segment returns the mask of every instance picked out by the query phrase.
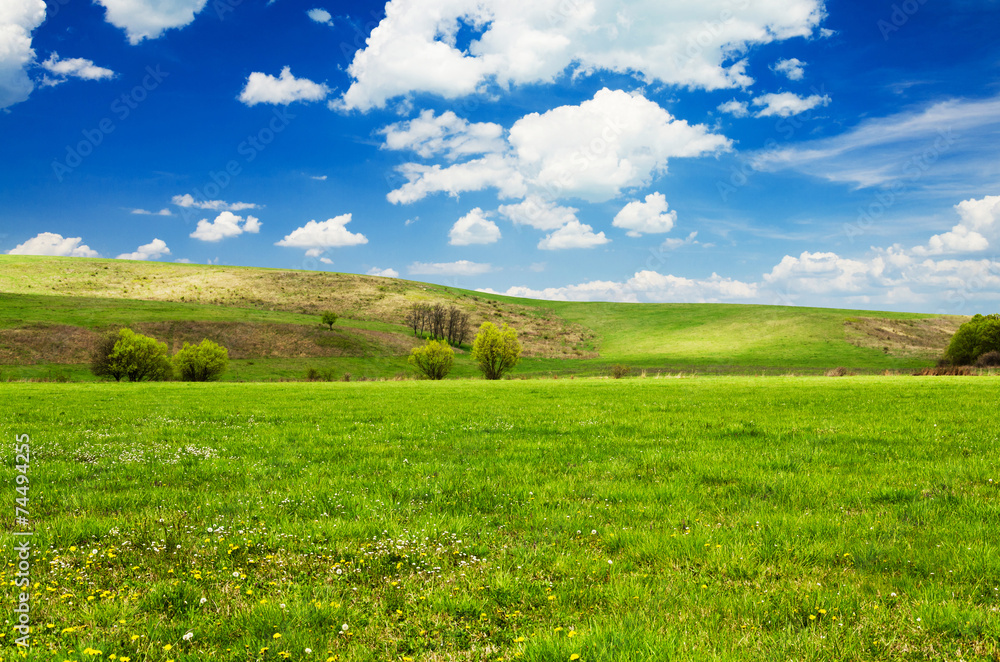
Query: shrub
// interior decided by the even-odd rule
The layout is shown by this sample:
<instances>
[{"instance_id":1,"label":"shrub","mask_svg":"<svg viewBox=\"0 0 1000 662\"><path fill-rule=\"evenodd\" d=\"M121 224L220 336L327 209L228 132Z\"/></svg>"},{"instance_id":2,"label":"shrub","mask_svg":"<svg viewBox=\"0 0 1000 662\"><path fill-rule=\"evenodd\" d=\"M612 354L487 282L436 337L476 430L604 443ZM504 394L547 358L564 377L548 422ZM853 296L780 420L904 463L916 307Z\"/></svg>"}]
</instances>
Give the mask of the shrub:
<instances>
[{"instance_id":1,"label":"shrub","mask_svg":"<svg viewBox=\"0 0 1000 662\"><path fill-rule=\"evenodd\" d=\"M93 374L98 377L108 377L113 378L118 382L125 375L118 364L112 365L110 357L119 338L120 328L107 332L98 339L93 348L91 354L90 369Z\"/></svg>"},{"instance_id":2,"label":"shrub","mask_svg":"<svg viewBox=\"0 0 1000 662\"><path fill-rule=\"evenodd\" d=\"M972 365L981 355L994 351L1000 351L1000 315L994 314L985 316L977 314L973 319L963 324L955 333L944 356L955 365Z\"/></svg>"},{"instance_id":3,"label":"shrub","mask_svg":"<svg viewBox=\"0 0 1000 662\"><path fill-rule=\"evenodd\" d=\"M100 376L112 376L118 381L124 378L131 382L164 380L170 377L172 370L166 344L147 336L141 335L126 328L119 331L111 350L100 368L104 372ZM108 340L104 339L99 345L98 350L102 351L107 348Z\"/></svg>"},{"instance_id":4,"label":"shrub","mask_svg":"<svg viewBox=\"0 0 1000 662\"><path fill-rule=\"evenodd\" d=\"M491 380L497 380L516 366L520 359L522 348L518 340L516 331L505 324L499 329L490 322L484 322L481 326L473 343L472 356L477 362L486 379Z\"/></svg>"},{"instance_id":5,"label":"shrub","mask_svg":"<svg viewBox=\"0 0 1000 662\"><path fill-rule=\"evenodd\" d=\"M216 381L228 367L228 349L206 339L196 346L185 342L183 347L173 356L173 362L181 380L202 382L207 381Z\"/></svg>"},{"instance_id":6,"label":"shrub","mask_svg":"<svg viewBox=\"0 0 1000 662\"><path fill-rule=\"evenodd\" d=\"M613 379L619 379L630 376L632 370L630 366L619 364L612 366L611 372Z\"/></svg>"},{"instance_id":7,"label":"shrub","mask_svg":"<svg viewBox=\"0 0 1000 662\"><path fill-rule=\"evenodd\" d=\"M323 312L322 319L322 324L327 325L332 331L333 326L336 322L338 318L337 314L331 311Z\"/></svg>"},{"instance_id":8,"label":"shrub","mask_svg":"<svg viewBox=\"0 0 1000 662\"><path fill-rule=\"evenodd\" d=\"M979 356L976 362L976 367L984 368L995 367L1000 367L1000 351L990 351Z\"/></svg>"},{"instance_id":9,"label":"shrub","mask_svg":"<svg viewBox=\"0 0 1000 662\"><path fill-rule=\"evenodd\" d=\"M429 339L424 346L412 349L409 359L409 363L417 368L419 372L429 379L436 380L441 380L449 373L452 367L454 356L454 351L448 344Z\"/></svg>"}]
</instances>

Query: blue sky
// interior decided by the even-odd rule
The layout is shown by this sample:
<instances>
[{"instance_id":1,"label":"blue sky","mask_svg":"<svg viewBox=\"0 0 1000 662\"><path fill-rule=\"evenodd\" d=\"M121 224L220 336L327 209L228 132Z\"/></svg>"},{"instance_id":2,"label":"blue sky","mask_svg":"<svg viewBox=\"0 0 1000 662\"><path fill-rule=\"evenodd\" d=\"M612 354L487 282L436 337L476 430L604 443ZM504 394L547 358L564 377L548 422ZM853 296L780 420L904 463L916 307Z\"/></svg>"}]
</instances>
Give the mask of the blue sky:
<instances>
[{"instance_id":1,"label":"blue sky","mask_svg":"<svg viewBox=\"0 0 1000 662\"><path fill-rule=\"evenodd\" d=\"M0 11L0 178L0 252L113 257L383 274L523 296L580 300L760 303L957 313L994 312L1000 299L1000 118L1000 1L823 2L816 0L400 0L384 3L271 0L9 0Z\"/></svg>"}]
</instances>

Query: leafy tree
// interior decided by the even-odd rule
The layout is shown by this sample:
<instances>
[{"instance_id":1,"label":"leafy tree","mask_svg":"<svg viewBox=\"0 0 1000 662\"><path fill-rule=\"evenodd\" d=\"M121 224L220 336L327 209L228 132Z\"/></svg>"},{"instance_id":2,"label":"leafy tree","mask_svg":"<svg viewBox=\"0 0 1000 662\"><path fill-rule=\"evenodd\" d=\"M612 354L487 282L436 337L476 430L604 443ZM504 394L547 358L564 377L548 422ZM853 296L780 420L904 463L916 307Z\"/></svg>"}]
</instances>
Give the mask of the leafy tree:
<instances>
[{"instance_id":1,"label":"leafy tree","mask_svg":"<svg viewBox=\"0 0 1000 662\"><path fill-rule=\"evenodd\" d=\"M216 381L227 368L229 358L227 349L205 338L199 345L191 345L185 341L183 348L177 352L173 358L173 363L182 381Z\"/></svg>"},{"instance_id":2,"label":"leafy tree","mask_svg":"<svg viewBox=\"0 0 1000 662\"><path fill-rule=\"evenodd\" d=\"M433 380L441 380L450 372L453 363L454 351L448 344L434 340L428 340L424 346L413 349L409 358L409 363L414 366L426 377Z\"/></svg>"},{"instance_id":3,"label":"leafy tree","mask_svg":"<svg viewBox=\"0 0 1000 662\"><path fill-rule=\"evenodd\" d=\"M124 375L124 372L118 364L112 364L110 357L119 338L120 330L116 329L107 332L99 338L94 347L91 354L90 368L92 373L98 377L108 377L113 378L119 382Z\"/></svg>"},{"instance_id":4,"label":"leafy tree","mask_svg":"<svg viewBox=\"0 0 1000 662\"><path fill-rule=\"evenodd\" d=\"M487 380L498 380L507 372L513 369L519 361L522 349L515 330L505 323L500 329L490 322L484 322L481 326L472 346L472 357L478 361L479 367Z\"/></svg>"},{"instance_id":5,"label":"leafy tree","mask_svg":"<svg viewBox=\"0 0 1000 662\"><path fill-rule=\"evenodd\" d=\"M322 323L329 326L330 330L332 330L333 326L336 322L338 318L337 314L331 311L323 312L322 319Z\"/></svg>"},{"instance_id":6,"label":"leafy tree","mask_svg":"<svg viewBox=\"0 0 1000 662\"><path fill-rule=\"evenodd\" d=\"M973 319L963 324L954 335L945 354L945 358L955 365L972 365L982 355L992 351L1000 351L1000 314L983 315L977 314Z\"/></svg>"},{"instance_id":7,"label":"leafy tree","mask_svg":"<svg viewBox=\"0 0 1000 662\"><path fill-rule=\"evenodd\" d=\"M164 380L170 377L172 371L166 344L144 335L136 333L126 328L109 337L115 339L111 349L101 361L92 361L92 371L96 362L103 376L114 377L118 382L123 378L131 382ZM98 352L105 350L109 341L106 337L98 347Z\"/></svg>"}]
</instances>

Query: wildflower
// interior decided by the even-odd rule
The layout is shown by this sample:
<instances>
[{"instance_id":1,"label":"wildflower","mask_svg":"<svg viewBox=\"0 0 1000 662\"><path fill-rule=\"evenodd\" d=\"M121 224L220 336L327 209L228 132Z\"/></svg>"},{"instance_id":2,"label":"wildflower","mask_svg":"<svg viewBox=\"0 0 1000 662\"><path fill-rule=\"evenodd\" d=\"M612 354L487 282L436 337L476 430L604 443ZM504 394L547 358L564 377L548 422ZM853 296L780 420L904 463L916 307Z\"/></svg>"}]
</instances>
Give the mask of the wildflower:
<instances>
[{"instance_id":1,"label":"wildflower","mask_svg":"<svg viewBox=\"0 0 1000 662\"><path fill-rule=\"evenodd\" d=\"M199 604L204 604L206 601L207 603L207 598L202 597L199 602Z\"/></svg>"},{"instance_id":2,"label":"wildflower","mask_svg":"<svg viewBox=\"0 0 1000 662\"><path fill-rule=\"evenodd\" d=\"M277 639L281 638L282 635L279 633L275 633L272 638L276 640Z\"/></svg>"},{"instance_id":3,"label":"wildflower","mask_svg":"<svg viewBox=\"0 0 1000 662\"><path fill-rule=\"evenodd\" d=\"M349 630L349 625L345 623L341 625L341 631L346 632Z\"/></svg>"},{"instance_id":4,"label":"wildflower","mask_svg":"<svg viewBox=\"0 0 1000 662\"><path fill-rule=\"evenodd\" d=\"M575 653L571 655L569 659L572 661L580 659L580 655Z\"/></svg>"},{"instance_id":5,"label":"wildflower","mask_svg":"<svg viewBox=\"0 0 1000 662\"><path fill-rule=\"evenodd\" d=\"M184 641L188 641L192 639L194 635L193 636L193 632L189 631L181 637Z\"/></svg>"},{"instance_id":6,"label":"wildflower","mask_svg":"<svg viewBox=\"0 0 1000 662\"><path fill-rule=\"evenodd\" d=\"M167 644L163 646L162 650L166 652L170 651L172 649L172 645L171 644Z\"/></svg>"},{"instance_id":7,"label":"wildflower","mask_svg":"<svg viewBox=\"0 0 1000 662\"><path fill-rule=\"evenodd\" d=\"M307 648L303 651L307 654L311 654L312 650L309 648Z\"/></svg>"}]
</instances>

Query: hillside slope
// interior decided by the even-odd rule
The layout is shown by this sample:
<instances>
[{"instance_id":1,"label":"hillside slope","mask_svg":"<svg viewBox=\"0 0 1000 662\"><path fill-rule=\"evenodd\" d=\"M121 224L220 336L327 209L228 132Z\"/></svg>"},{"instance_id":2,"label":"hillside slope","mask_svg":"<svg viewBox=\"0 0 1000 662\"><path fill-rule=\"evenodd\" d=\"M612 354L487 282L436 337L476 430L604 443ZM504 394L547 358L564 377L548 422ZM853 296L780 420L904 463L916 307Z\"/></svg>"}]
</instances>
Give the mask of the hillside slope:
<instances>
[{"instance_id":1,"label":"hillside slope","mask_svg":"<svg viewBox=\"0 0 1000 662\"><path fill-rule=\"evenodd\" d=\"M923 367L941 354L952 332L966 318L935 315L729 304L644 304L553 302L514 298L404 280L336 273L76 258L4 256L0 256L0 295L0 363L36 362L79 363L89 339L108 326L128 323L175 344L207 336L234 347L234 359L302 359L287 370L294 377L307 359L390 359L379 374L406 367L403 358L417 341L403 322L408 308L415 303L454 305L468 312L476 326L483 321L506 322L518 329L528 358L521 371L599 373L615 362L647 368L746 372L753 369L814 371L838 366L867 371ZM317 312L330 309L342 315L334 336L317 332ZM459 373L471 372L467 357L461 357ZM61 345L46 345L46 338L65 338Z\"/></svg>"}]
</instances>

